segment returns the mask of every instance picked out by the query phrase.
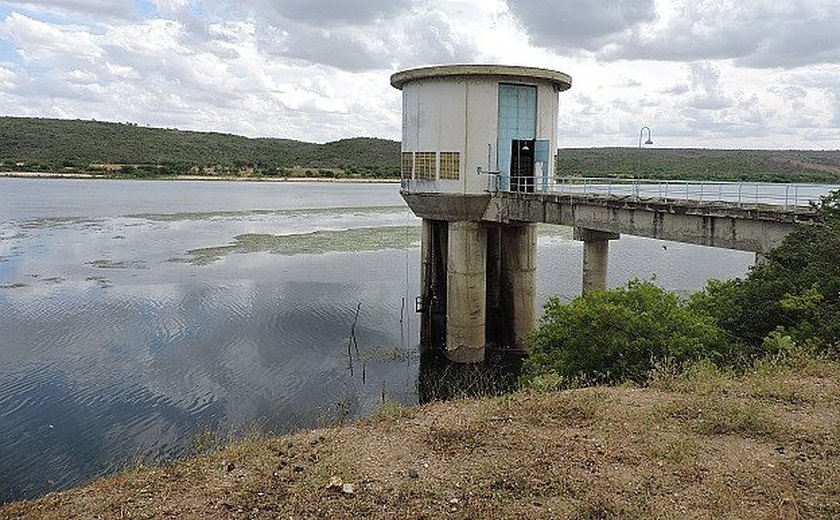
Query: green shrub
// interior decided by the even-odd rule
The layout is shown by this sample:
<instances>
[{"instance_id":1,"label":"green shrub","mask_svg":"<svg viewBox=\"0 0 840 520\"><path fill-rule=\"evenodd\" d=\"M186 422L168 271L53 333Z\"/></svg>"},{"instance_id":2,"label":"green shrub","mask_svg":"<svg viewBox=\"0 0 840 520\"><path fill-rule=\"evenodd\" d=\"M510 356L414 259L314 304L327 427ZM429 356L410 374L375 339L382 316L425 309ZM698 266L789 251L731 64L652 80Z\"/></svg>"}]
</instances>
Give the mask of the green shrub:
<instances>
[{"instance_id":1,"label":"green shrub","mask_svg":"<svg viewBox=\"0 0 840 520\"><path fill-rule=\"evenodd\" d=\"M676 295L647 282L632 281L626 287L592 293L578 298L566 304L555 298L545 304L545 313L538 326L529 337L530 355L522 369L526 384L547 374L553 374L568 387L586 384L615 383L626 381L645 382L651 369L660 360L667 359L679 364L690 360L724 357L727 353L723 332L708 315L695 311Z\"/></svg>"},{"instance_id":2,"label":"green shrub","mask_svg":"<svg viewBox=\"0 0 840 520\"><path fill-rule=\"evenodd\" d=\"M822 351L836 356L840 342L840 192L836 192L824 198L818 206L818 217L815 223L802 226L767 255L766 261L754 266L746 278L729 281L711 281L703 292L692 296L691 306L696 310L711 315L728 334L732 343L738 344L740 353L748 357L757 357L767 353L767 346L778 345L777 341L764 341L778 329L794 343L816 342Z\"/></svg>"}]
</instances>

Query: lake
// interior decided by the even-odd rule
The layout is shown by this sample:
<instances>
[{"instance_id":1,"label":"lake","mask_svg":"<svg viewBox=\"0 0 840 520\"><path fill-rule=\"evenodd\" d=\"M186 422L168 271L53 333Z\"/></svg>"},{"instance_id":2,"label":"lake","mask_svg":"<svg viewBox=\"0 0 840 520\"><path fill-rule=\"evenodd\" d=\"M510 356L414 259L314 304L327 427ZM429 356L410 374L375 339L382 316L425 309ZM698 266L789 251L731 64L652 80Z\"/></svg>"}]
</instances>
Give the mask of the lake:
<instances>
[{"instance_id":1,"label":"lake","mask_svg":"<svg viewBox=\"0 0 840 520\"><path fill-rule=\"evenodd\" d=\"M367 415L384 399L412 405L418 401L418 319L413 310L418 288L420 223L402 202L397 184L290 183L20 179L0 178L0 502L30 497L84 483L97 476L132 467L186 456L213 442L254 434L280 434ZM620 285L633 278L652 279L665 288L688 292L700 290L708 279L743 276L753 262L753 254L625 236L611 244L609 285ZM538 243L538 304L554 294L568 301L581 291L582 244L571 239L571 228L541 226ZM359 353L347 346L354 321Z\"/></svg>"}]
</instances>

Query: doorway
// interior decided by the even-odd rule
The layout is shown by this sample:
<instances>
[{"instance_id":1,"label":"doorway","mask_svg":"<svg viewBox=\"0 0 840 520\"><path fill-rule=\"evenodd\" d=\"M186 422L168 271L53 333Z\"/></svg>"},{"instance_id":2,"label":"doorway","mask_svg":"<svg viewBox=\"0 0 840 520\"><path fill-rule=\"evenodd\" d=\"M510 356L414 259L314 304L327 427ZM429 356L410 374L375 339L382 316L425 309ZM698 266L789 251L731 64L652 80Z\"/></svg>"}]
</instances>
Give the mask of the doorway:
<instances>
[{"instance_id":1,"label":"doorway","mask_svg":"<svg viewBox=\"0 0 840 520\"><path fill-rule=\"evenodd\" d=\"M532 139L513 139L511 147L511 162L510 166L511 186L511 191L524 192L534 192L535 182L535 147L536 141Z\"/></svg>"}]
</instances>

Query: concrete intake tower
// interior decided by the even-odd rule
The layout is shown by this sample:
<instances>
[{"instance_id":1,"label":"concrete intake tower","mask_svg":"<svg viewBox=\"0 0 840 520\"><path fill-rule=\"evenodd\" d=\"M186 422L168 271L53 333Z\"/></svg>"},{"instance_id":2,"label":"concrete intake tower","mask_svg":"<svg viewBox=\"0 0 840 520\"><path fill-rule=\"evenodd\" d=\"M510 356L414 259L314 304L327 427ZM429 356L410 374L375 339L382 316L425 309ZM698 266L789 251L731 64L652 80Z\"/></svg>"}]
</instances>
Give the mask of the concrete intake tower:
<instances>
[{"instance_id":1,"label":"concrete intake tower","mask_svg":"<svg viewBox=\"0 0 840 520\"><path fill-rule=\"evenodd\" d=\"M401 157L402 195L415 214L423 218L421 256L421 292L416 307L421 314L421 346L442 351L450 361L466 363L483 361L486 347L520 349L535 320L536 223L510 221L496 222L483 219L491 194L498 192L536 193L553 178L558 124L558 93L571 87L571 77L558 71L524 67L491 65L451 65L401 71L391 76L391 84L403 92L402 152Z\"/></svg>"}]
</instances>

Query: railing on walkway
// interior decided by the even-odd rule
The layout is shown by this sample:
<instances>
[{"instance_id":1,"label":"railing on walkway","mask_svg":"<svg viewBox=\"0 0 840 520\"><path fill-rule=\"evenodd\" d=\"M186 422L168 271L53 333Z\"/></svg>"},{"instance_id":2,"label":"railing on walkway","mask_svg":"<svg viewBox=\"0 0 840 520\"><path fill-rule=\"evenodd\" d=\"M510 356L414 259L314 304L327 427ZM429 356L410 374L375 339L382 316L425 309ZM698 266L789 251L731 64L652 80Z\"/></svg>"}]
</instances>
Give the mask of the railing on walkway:
<instances>
[{"instance_id":1,"label":"railing on walkway","mask_svg":"<svg viewBox=\"0 0 840 520\"><path fill-rule=\"evenodd\" d=\"M759 205L773 205L788 208L804 208L832 191L840 190L840 185L741 182L604 178L582 177L561 177L549 179L539 179L532 177L498 177L495 185L497 191L564 194L575 195L595 195L634 200L653 200L713 203L717 202L733 204L740 206Z\"/></svg>"},{"instance_id":2,"label":"railing on walkway","mask_svg":"<svg viewBox=\"0 0 840 520\"><path fill-rule=\"evenodd\" d=\"M493 172L483 172L482 176L486 178L485 190L489 192L540 193L575 196L599 196L625 200L704 203L718 203L743 207L763 205L771 205L786 209L797 210L808 208L812 202L818 202L821 197L840 189L840 185L791 183L734 182L582 177L537 178L533 177L506 177ZM403 179L401 185L403 191L424 191L434 186L434 181L415 179Z\"/></svg>"}]
</instances>

